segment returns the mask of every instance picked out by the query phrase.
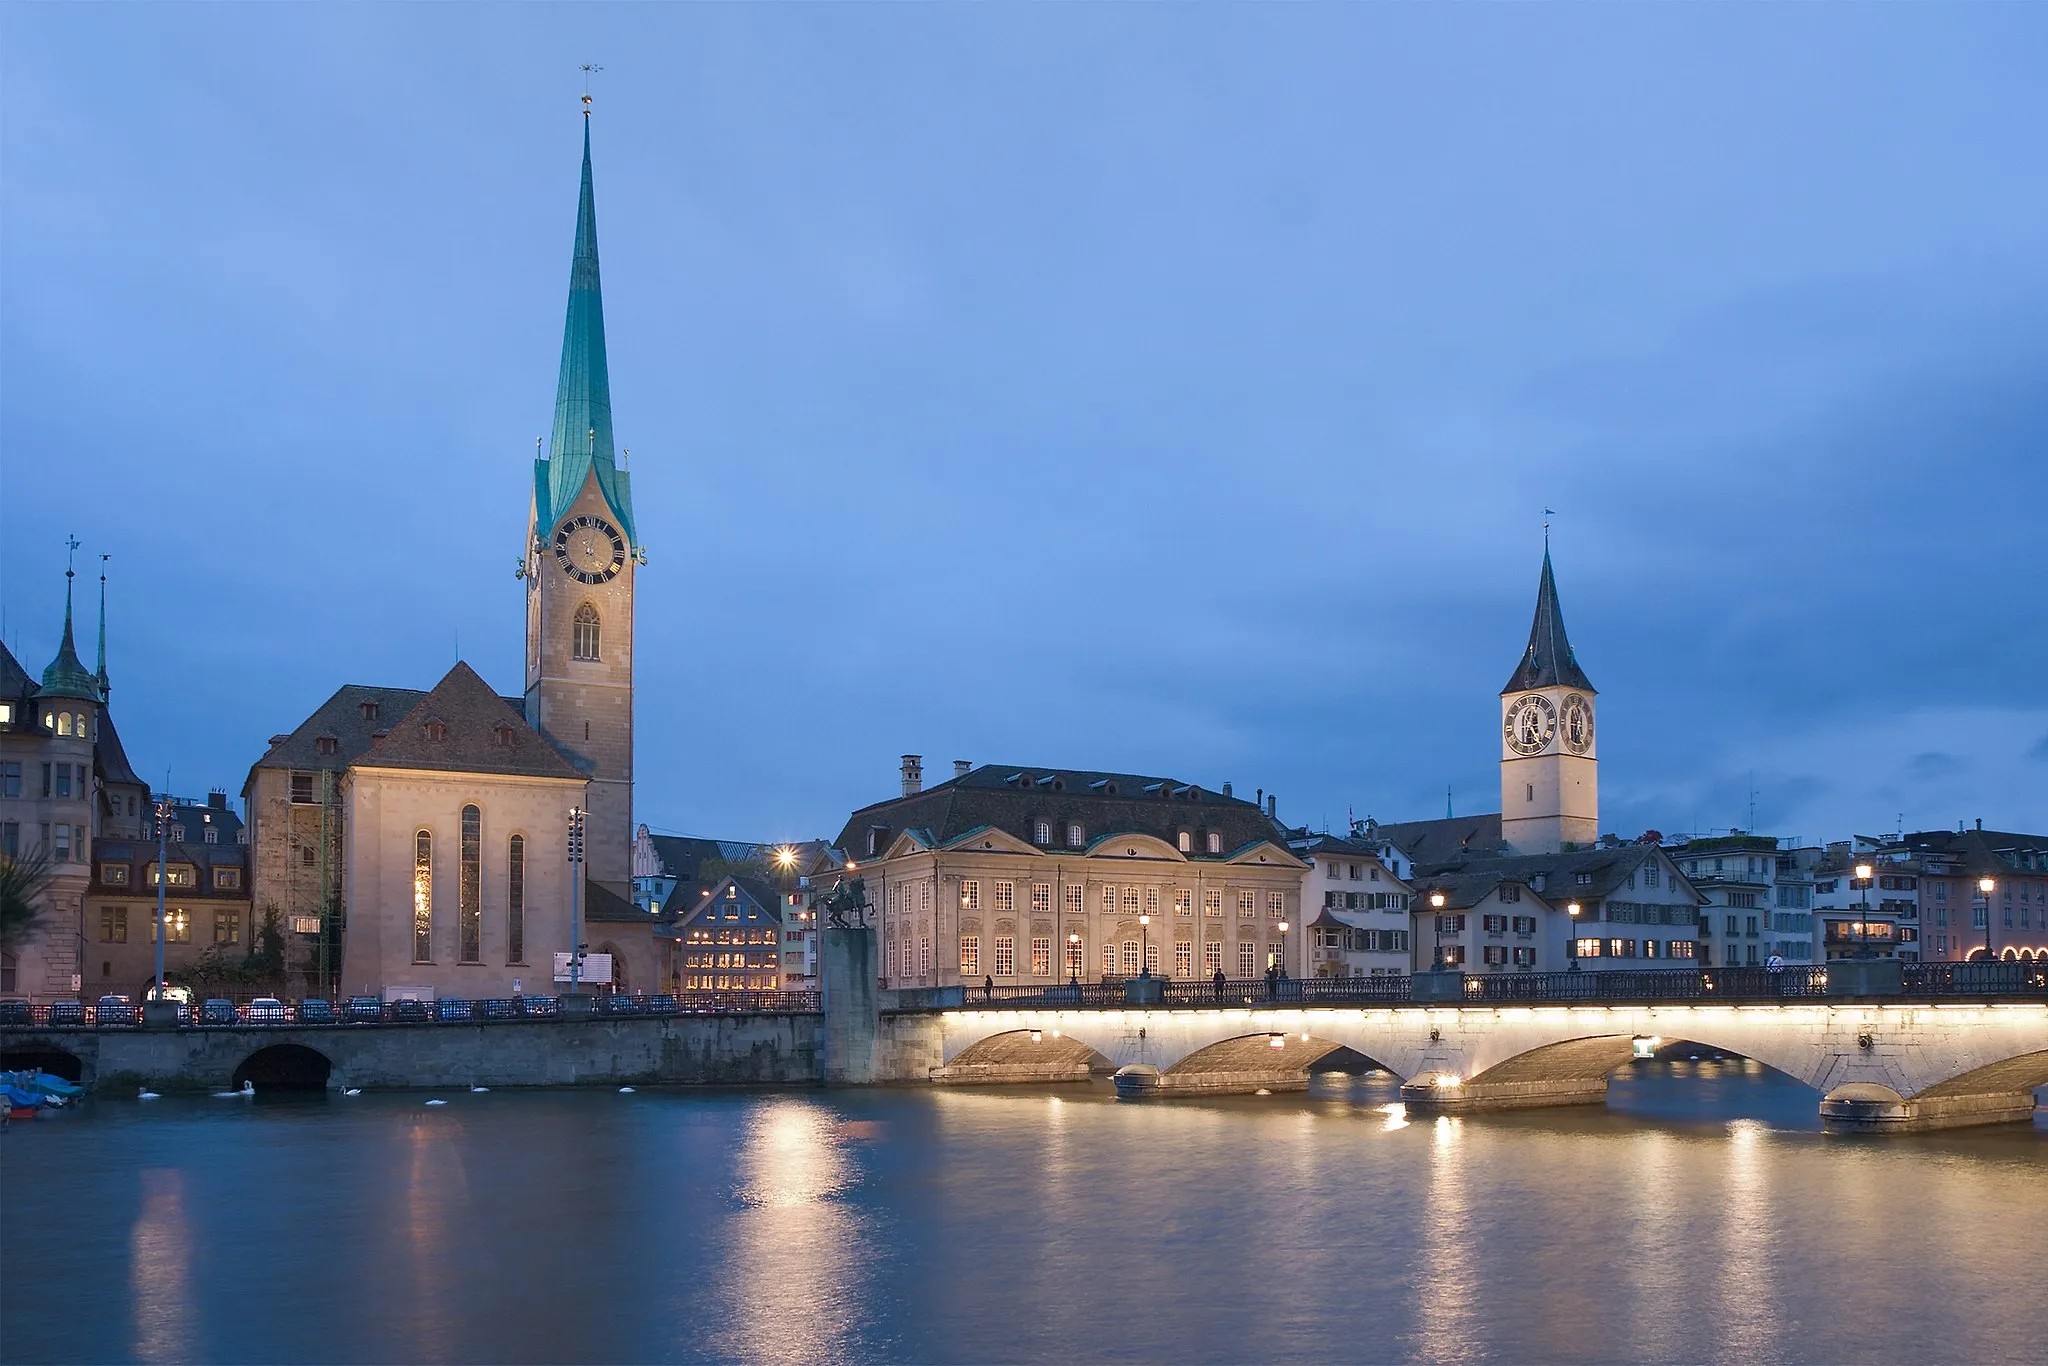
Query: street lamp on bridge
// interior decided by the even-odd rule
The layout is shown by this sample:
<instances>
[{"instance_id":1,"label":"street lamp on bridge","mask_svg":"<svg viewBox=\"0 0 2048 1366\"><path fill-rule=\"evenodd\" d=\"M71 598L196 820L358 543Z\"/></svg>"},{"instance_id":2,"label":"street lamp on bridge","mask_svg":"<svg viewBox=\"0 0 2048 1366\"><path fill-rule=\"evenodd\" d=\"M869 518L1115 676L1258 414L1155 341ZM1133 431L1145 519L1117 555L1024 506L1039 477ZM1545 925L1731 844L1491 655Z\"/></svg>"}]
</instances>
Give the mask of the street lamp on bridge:
<instances>
[{"instance_id":1,"label":"street lamp on bridge","mask_svg":"<svg viewBox=\"0 0 2048 1366\"><path fill-rule=\"evenodd\" d=\"M1068 949L1067 955L1070 972L1070 985L1075 988L1079 988L1078 974L1081 963L1081 935L1077 932L1070 932L1067 937Z\"/></svg>"},{"instance_id":2,"label":"street lamp on bridge","mask_svg":"<svg viewBox=\"0 0 2048 1366\"><path fill-rule=\"evenodd\" d=\"M1580 970L1578 958L1578 917L1582 914L1583 906L1574 900L1568 904L1567 909L1569 918L1568 931L1570 938L1569 971L1576 972Z\"/></svg>"},{"instance_id":3,"label":"street lamp on bridge","mask_svg":"<svg viewBox=\"0 0 2048 1366\"><path fill-rule=\"evenodd\" d=\"M1985 952L1987 961L1995 961L1992 937L1992 895L1996 886L1995 880L1988 875L1978 879L1977 888L1983 899L1985 924Z\"/></svg>"},{"instance_id":4,"label":"street lamp on bridge","mask_svg":"<svg viewBox=\"0 0 2048 1366\"><path fill-rule=\"evenodd\" d=\"M1445 971L1443 942L1443 918L1442 911L1447 902L1447 896L1440 890L1430 892L1428 900L1434 912L1433 919L1435 934L1435 942L1433 971Z\"/></svg>"}]
</instances>

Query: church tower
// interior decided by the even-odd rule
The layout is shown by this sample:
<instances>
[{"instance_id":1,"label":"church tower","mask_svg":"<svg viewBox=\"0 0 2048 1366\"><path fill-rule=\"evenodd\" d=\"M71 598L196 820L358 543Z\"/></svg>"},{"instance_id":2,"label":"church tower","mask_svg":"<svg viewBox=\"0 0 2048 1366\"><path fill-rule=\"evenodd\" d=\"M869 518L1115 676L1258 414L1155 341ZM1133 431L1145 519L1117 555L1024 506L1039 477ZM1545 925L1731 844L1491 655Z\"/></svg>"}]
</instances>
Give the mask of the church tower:
<instances>
[{"instance_id":1,"label":"church tower","mask_svg":"<svg viewBox=\"0 0 2048 1366\"><path fill-rule=\"evenodd\" d=\"M524 704L526 720L588 776L587 876L624 896L629 895L632 817L634 592L636 569L645 562L632 515L629 475L615 461L599 270L590 149L589 100L586 95L581 187L553 428L545 457L536 460L527 550L520 571L527 588L527 637Z\"/></svg>"},{"instance_id":2,"label":"church tower","mask_svg":"<svg viewBox=\"0 0 2048 1366\"><path fill-rule=\"evenodd\" d=\"M1592 847L1598 836L1597 761L1594 718L1595 690L1576 660L1566 634L1546 540L1535 615L1525 655L1501 693L1502 737L1501 780L1502 837L1514 854L1555 853L1567 846Z\"/></svg>"}]
</instances>

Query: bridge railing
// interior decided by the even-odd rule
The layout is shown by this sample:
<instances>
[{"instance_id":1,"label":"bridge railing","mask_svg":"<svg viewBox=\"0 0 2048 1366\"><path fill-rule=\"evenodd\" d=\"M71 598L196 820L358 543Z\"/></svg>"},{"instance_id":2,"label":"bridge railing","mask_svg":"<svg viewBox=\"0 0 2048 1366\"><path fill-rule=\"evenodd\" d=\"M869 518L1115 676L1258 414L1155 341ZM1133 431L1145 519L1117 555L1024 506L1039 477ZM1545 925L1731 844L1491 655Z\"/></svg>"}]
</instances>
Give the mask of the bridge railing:
<instances>
[{"instance_id":1,"label":"bridge railing","mask_svg":"<svg viewBox=\"0 0 2048 1366\"><path fill-rule=\"evenodd\" d=\"M268 1009L238 1009L228 1017L209 1017L202 1006L180 1008L179 1027L199 1030L233 1028L353 1028L384 1025L483 1024L561 1018L566 1014L560 997L526 996L514 998L465 999L445 997L430 1001L382 1001L367 997L337 1002L287 1002ZM605 1019L705 1015L818 1013L821 1008L818 991L731 992L646 996L594 995L590 1017ZM99 1030L137 1028L141 1022L141 1008L134 1004L100 1006L79 1001L37 1002L0 999L0 1028Z\"/></svg>"},{"instance_id":2,"label":"bridge railing","mask_svg":"<svg viewBox=\"0 0 2048 1366\"><path fill-rule=\"evenodd\" d=\"M1574 1003L1764 1003L1829 999L1829 967L1817 964L1791 966L1560 972L1465 974L1454 998L1430 996L1428 1001L1441 1004ZM1371 976L1213 982L1196 979L1154 979L1160 996L1154 1008L1209 1008L1298 1004L1377 1006L1408 1004L1415 1000L1412 976ZM1902 997L1935 998L2048 1000L2048 963L1996 962L1904 964ZM975 986L932 989L929 1000L905 1000L904 1009L975 1007L1118 1009L1136 1004L1124 980L1072 984Z\"/></svg>"}]
</instances>

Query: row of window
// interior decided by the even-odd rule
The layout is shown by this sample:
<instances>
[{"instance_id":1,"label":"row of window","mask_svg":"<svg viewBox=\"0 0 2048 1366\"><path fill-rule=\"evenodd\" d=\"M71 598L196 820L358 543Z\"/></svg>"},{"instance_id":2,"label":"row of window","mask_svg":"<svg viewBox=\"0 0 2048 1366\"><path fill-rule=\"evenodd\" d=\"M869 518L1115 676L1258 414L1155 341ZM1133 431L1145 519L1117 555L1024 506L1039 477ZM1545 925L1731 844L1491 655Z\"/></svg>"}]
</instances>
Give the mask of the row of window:
<instances>
[{"instance_id":1,"label":"row of window","mask_svg":"<svg viewBox=\"0 0 2048 1366\"><path fill-rule=\"evenodd\" d=\"M709 973L687 974L683 977L683 989L690 991L728 990L747 991L771 991L777 989L777 976L771 971L766 973L746 974L713 974Z\"/></svg>"},{"instance_id":2,"label":"row of window","mask_svg":"<svg viewBox=\"0 0 2048 1366\"><path fill-rule=\"evenodd\" d=\"M1407 912L1412 904L1412 896L1407 893L1345 893L1327 890L1324 894L1324 906L1331 909L1378 910L1389 912Z\"/></svg>"},{"instance_id":3,"label":"row of window","mask_svg":"<svg viewBox=\"0 0 2048 1366\"><path fill-rule=\"evenodd\" d=\"M468 965L482 962L482 898L481 817L479 807L468 804L461 809L459 823L456 912L457 961ZM433 858L434 835L422 828L414 836L413 917L413 962L433 963L435 876ZM507 894L506 961L510 964L524 963L524 883L525 837L512 834L507 842L505 859Z\"/></svg>"},{"instance_id":4,"label":"row of window","mask_svg":"<svg viewBox=\"0 0 2048 1366\"><path fill-rule=\"evenodd\" d=\"M1316 931L1318 948L1353 952L1406 952L1410 945L1410 932L1406 930L1390 930L1347 928L1324 928Z\"/></svg>"},{"instance_id":5,"label":"row of window","mask_svg":"<svg viewBox=\"0 0 2048 1366\"><path fill-rule=\"evenodd\" d=\"M43 727L59 736L92 739L91 713L46 710L43 715Z\"/></svg>"},{"instance_id":6,"label":"row of window","mask_svg":"<svg viewBox=\"0 0 2048 1366\"><path fill-rule=\"evenodd\" d=\"M81 799L91 794L90 772L88 765L45 762L40 765L40 798L70 799L75 795ZM23 796L23 769L20 761L0 762L0 797L19 798Z\"/></svg>"},{"instance_id":7,"label":"row of window","mask_svg":"<svg viewBox=\"0 0 2048 1366\"><path fill-rule=\"evenodd\" d=\"M1580 938L1575 943L1576 956L1583 958L1657 958L1690 959L1695 957L1695 942L1691 940L1660 941L1653 939L1637 940L1633 938L1612 937L1608 938Z\"/></svg>"},{"instance_id":8,"label":"row of window","mask_svg":"<svg viewBox=\"0 0 2048 1366\"><path fill-rule=\"evenodd\" d=\"M1138 976L1141 971L1160 974L1162 944L1137 940L1103 943L1101 950L1101 971L1106 975ZM992 938L987 976L999 978L1017 976L1016 939L1010 935ZM969 980L985 975L980 935L961 935L959 941L960 976ZM1030 939L1030 976L1051 976L1052 944L1049 936ZM1259 972L1262 954L1259 944L1247 939L1237 945L1237 969L1241 978L1251 978ZM1173 976L1188 979L1194 975L1194 944L1181 939L1173 944ZM890 978L910 975L908 946L888 943L884 970ZM1223 968L1224 943L1212 940L1202 944L1203 974L1208 977ZM1069 941L1064 956L1064 969L1068 976L1078 976L1084 967L1081 945ZM917 977L930 976L930 939L918 940ZM1278 950L1266 949L1262 955L1268 967L1278 962Z\"/></svg>"},{"instance_id":9,"label":"row of window","mask_svg":"<svg viewBox=\"0 0 2048 1366\"><path fill-rule=\"evenodd\" d=\"M1099 893L1102 914L1131 916L1160 913L1160 887L1102 885ZM1013 913L1016 907L1016 883L1005 880L991 883L991 905L997 913ZM961 879L960 906L963 911L983 910L982 882L978 879ZM1052 900L1052 884L1038 882L1031 887L1031 907L1034 913L1049 914ZM1249 918L1257 916L1260 895L1252 889L1239 889L1236 899L1240 916ZM1178 887L1174 891L1174 911L1179 916L1193 915L1193 890ZM1271 890L1264 895L1267 915L1279 919L1285 915L1285 893ZM1065 888L1068 911L1079 914L1084 904L1083 886L1076 883ZM1204 897L1205 914L1221 915L1222 890L1206 889ZM930 910L929 882L918 882L920 911ZM891 909L902 910L898 893L905 890L900 884L890 888Z\"/></svg>"},{"instance_id":10,"label":"row of window","mask_svg":"<svg viewBox=\"0 0 2048 1366\"><path fill-rule=\"evenodd\" d=\"M1362 865L1358 863L1341 864L1337 862L1325 863L1326 878L1336 880L1345 875L1348 868L1348 879L1354 881L1365 880L1380 881L1380 868L1375 864Z\"/></svg>"},{"instance_id":11,"label":"row of window","mask_svg":"<svg viewBox=\"0 0 2048 1366\"><path fill-rule=\"evenodd\" d=\"M107 943L128 943L130 907L108 906L100 909L99 941ZM224 945L239 944L242 936L242 916L239 911L219 910L213 913L212 943ZM166 908L164 919L165 943L190 943L195 914L185 908ZM135 908L147 929L149 942L154 942L156 919L154 908Z\"/></svg>"},{"instance_id":12,"label":"row of window","mask_svg":"<svg viewBox=\"0 0 2048 1366\"><path fill-rule=\"evenodd\" d=\"M161 878L167 887L195 888L199 881L197 867L189 864L171 864ZM133 866L128 864L102 862L99 866L99 879L102 885L113 887L130 885ZM211 886L216 890L239 890L242 885L242 868L224 866L211 869ZM159 880L159 866L153 862L144 866L144 884L154 888Z\"/></svg>"}]
</instances>

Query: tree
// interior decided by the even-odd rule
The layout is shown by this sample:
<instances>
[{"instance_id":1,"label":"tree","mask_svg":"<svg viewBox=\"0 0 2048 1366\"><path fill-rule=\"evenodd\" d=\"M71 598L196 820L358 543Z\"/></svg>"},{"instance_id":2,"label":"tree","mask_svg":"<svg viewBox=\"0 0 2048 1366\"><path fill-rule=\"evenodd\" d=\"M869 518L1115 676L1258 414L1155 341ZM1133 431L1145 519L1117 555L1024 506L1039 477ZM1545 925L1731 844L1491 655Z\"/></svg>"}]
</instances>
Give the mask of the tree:
<instances>
[{"instance_id":1,"label":"tree","mask_svg":"<svg viewBox=\"0 0 2048 1366\"><path fill-rule=\"evenodd\" d=\"M249 953L243 965L244 976L254 984L276 987L282 983L286 969L286 943L282 928L282 916L275 906L266 905L259 924L253 928Z\"/></svg>"},{"instance_id":2,"label":"tree","mask_svg":"<svg viewBox=\"0 0 2048 1366\"><path fill-rule=\"evenodd\" d=\"M47 854L39 847L27 856L19 856L0 853L0 948L13 951L27 944L42 928L47 909L45 894L50 875Z\"/></svg>"}]
</instances>

